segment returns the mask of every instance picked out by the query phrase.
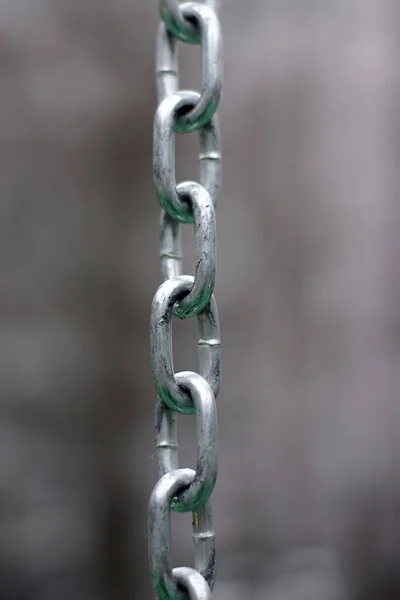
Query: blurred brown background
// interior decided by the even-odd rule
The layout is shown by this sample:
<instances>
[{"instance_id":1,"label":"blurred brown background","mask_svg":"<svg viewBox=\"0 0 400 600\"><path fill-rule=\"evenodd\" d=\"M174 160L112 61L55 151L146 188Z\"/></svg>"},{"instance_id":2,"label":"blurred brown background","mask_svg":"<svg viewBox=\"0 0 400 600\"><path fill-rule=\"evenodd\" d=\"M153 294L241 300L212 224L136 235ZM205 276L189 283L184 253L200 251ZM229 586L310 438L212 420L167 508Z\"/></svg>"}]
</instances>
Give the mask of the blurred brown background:
<instances>
[{"instance_id":1,"label":"blurred brown background","mask_svg":"<svg viewBox=\"0 0 400 600\"><path fill-rule=\"evenodd\" d=\"M216 293L222 326L222 389L218 400L220 424L220 473L213 499L218 542L219 580L215 600L384 600L397 597L400 589L399 355L400 351L399 202L399 6L396 0L224 0L221 15L224 38L224 89L219 111L223 140L224 189L218 211L218 271ZM157 0L1 0L0 5L0 266L0 600L117 600L154 598L147 563L147 502L155 480L153 416L155 396L149 365L149 310L159 282L158 231L159 206L151 183L152 125L156 104L153 70L155 34L159 18ZM196 325L176 323L174 342L176 368L196 369ZM191 564L190 516L179 516L172 522L176 564ZM178 175L186 180L197 178L196 135L178 142ZM182 87L200 87L199 49L181 46ZM192 465L195 454L192 418L180 422L181 465ZM185 231L186 273L193 272L193 231Z\"/></svg>"}]
</instances>

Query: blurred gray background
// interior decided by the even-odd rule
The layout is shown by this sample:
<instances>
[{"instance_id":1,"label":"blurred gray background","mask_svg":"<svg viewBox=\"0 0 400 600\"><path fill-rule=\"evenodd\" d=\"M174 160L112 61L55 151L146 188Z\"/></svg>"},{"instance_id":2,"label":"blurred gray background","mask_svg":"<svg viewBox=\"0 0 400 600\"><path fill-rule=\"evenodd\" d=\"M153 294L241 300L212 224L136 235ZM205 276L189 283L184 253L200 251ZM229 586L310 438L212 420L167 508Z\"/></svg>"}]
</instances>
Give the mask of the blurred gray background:
<instances>
[{"instance_id":1,"label":"blurred gray background","mask_svg":"<svg viewBox=\"0 0 400 600\"><path fill-rule=\"evenodd\" d=\"M224 38L224 89L219 111L223 140L223 192L217 214L218 248L217 298L222 328L222 388L218 401L220 425L220 474L213 498L218 544L218 600L394 600L400 596L400 402L400 337L399 72L399 3L394 0L224 0L221 15ZM159 207L152 184L152 125L156 104L153 72L155 35L159 20L157 0L1 0L0 5L0 265L0 600L153 600L147 561L147 502L156 480L153 421L155 398L149 360L149 315L152 298L159 284L158 233ZM173 334L176 368L196 369L196 324L177 323ZM192 565L190 515L173 518L174 559L177 565ZM178 177L197 179L197 138L177 139ZM182 87L199 88L201 76L199 49L181 46ZM194 421L188 416L180 420L181 466L194 465ZM185 231L185 273L192 273L194 237L189 225Z\"/></svg>"}]
</instances>

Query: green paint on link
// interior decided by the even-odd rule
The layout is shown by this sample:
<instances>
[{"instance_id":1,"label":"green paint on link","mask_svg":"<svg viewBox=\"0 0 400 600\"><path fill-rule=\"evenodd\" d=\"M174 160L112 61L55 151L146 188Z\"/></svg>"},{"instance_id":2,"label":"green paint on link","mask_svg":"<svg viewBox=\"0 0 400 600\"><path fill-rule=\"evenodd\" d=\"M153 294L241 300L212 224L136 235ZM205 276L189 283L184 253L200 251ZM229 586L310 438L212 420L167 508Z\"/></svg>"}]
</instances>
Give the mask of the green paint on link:
<instances>
[{"instance_id":1,"label":"green paint on link","mask_svg":"<svg viewBox=\"0 0 400 600\"><path fill-rule=\"evenodd\" d=\"M160 397L166 405L169 408L179 414L184 414L186 415L195 414L197 409L193 406L182 405L179 400L177 400L169 395L167 391L161 386L157 384L157 390Z\"/></svg>"},{"instance_id":2,"label":"green paint on link","mask_svg":"<svg viewBox=\"0 0 400 600\"><path fill-rule=\"evenodd\" d=\"M171 505L172 509L177 512L182 513L191 511L195 511L203 507L206 503L210 497L214 487L214 482L211 480L206 480L202 486L199 492L188 505L185 504L183 505L177 501L173 501Z\"/></svg>"},{"instance_id":3,"label":"green paint on link","mask_svg":"<svg viewBox=\"0 0 400 600\"><path fill-rule=\"evenodd\" d=\"M198 315L205 309L209 302L212 295L212 289L210 285L206 284L202 289L200 294L190 303L188 307L182 308L178 305L176 309L174 309L174 315L181 319L191 318Z\"/></svg>"},{"instance_id":4,"label":"green paint on link","mask_svg":"<svg viewBox=\"0 0 400 600\"><path fill-rule=\"evenodd\" d=\"M169 216L173 219L183 223L194 223L195 221L194 216L192 212L179 212L171 203L169 197L164 194L161 188L158 188L158 193L159 201L162 207ZM188 204L188 211L190 208Z\"/></svg>"},{"instance_id":5,"label":"green paint on link","mask_svg":"<svg viewBox=\"0 0 400 600\"><path fill-rule=\"evenodd\" d=\"M169 31L179 40L190 44L197 45L201 43L201 35L197 32L192 35L186 30L182 28L177 24L175 22L173 18L169 17L168 12L162 15L165 23Z\"/></svg>"},{"instance_id":6,"label":"green paint on link","mask_svg":"<svg viewBox=\"0 0 400 600\"><path fill-rule=\"evenodd\" d=\"M181 134L190 133L201 129L207 125L212 119L216 111L217 107L217 103L215 100L211 100L204 111L195 119L193 120L190 119L190 111L187 117L185 116L180 118L175 121L174 126L174 131Z\"/></svg>"},{"instance_id":7,"label":"green paint on link","mask_svg":"<svg viewBox=\"0 0 400 600\"><path fill-rule=\"evenodd\" d=\"M158 600L175 600L176 597L173 591L165 585L165 584L161 579L157 572L153 577L154 586L157 592Z\"/></svg>"}]
</instances>

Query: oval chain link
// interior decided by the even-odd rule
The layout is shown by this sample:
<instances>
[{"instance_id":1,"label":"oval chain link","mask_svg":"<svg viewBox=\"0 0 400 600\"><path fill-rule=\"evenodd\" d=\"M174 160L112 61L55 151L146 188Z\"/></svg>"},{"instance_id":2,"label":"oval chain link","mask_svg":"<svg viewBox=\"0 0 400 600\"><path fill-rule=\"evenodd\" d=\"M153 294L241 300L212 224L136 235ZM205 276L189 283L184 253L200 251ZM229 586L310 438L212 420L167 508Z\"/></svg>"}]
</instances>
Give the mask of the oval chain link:
<instances>
[{"instance_id":1,"label":"oval chain link","mask_svg":"<svg viewBox=\"0 0 400 600\"><path fill-rule=\"evenodd\" d=\"M172 351L172 313L175 302L191 290L193 283L193 278L189 276L181 276L166 281L160 286L153 300L150 325L150 341L151 363L154 380L158 394L168 407L179 413L192 415L195 411L190 395L179 388L174 371ZM213 297L204 311L197 317L200 336L199 341L199 361L200 373L210 386L215 396L218 394L220 381L220 350L218 313L216 303Z\"/></svg>"},{"instance_id":2,"label":"oval chain link","mask_svg":"<svg viewBox=\"0 0 400 600\"><path fill-rule=\"evenodd\" d=\"M217 476L217 415L215 399L219 391L220 375L220 349L218 313L213 291L215 281L216 247L215 213L221 185L221 164L219 124L215 112L219 103L221 88L221 32L216 12L218 0L181 3L176 0L160 0L161 23L158 30L156 56L156 81L159 106L155 118L153 140L153 178L161 207L160 228L160 260L163 283L156 292L151 308L151 366L158 395L156 407L156 455L159 480L152 493L149 504L149 555L152 578L159 600L210 600L215 580L215 538L210 500ZM197 316L199 335L198 347L199 374L188 371L174 374L172 347L172 320L174 315L182 319ZM171 510L181 512L192 511L193 519L194 569L186 567L173 568L171 554ZM200 183L188 181L177 184L175 176L174 135L197 131L199 136ZM192 91L179 91L178 56L177 40L201 45L203 82L200 93ZM196 470L178 468L177 414L195 414L196 422L197 454ZM180 223L193 223L195 231L195 263L194 276L182 276L182 249Z\"/></svg>"},{"instance_id":3,"label":"oval chain link","mask_svg":"<svg viewBox=\"0 0 400 600\"><path fill-rule=\"evenodd\" d=\"M174 314L182 319L198 315L203 311L210 301L214 289L216 269L216 228L214 207L210 196L204 187L194 182L185 182L178 185L177 189L179 193L186 197L193 207L195 236L195 274L193 286L189 294L180 300L174 310Z\"/></svg>"},{"instance_id":4,"label":"oval chain link","mask_svg":"<svg viewBox=\"0 0 400 600\"><path fill-rule=\"evenodd\" d=\"M189 488L182 493L174 500L172 508L179 512L192 511L203 506L210 496L213 490L217 475L217 414L214 394L208 384L200 375L190 372L183 372L176 375L176 380L179 387L189 392L194 406L196 415L197 455L196 476L194 481ZM178 467L178 463L176 435L176 420L171 417L172 411L166 405L160 397L157 402L156 415L156 448L159 477Z\"/></svg>"},{"instance_id":5,"label":"oval chain link","mask_svg":"<svg viewBox=\"0 0 400 600\"><path fill-rule=\"evenodd\" d=\"M160 3L161 13L167 30L176 38L188 43L201 44L202 52L202 69L203 81L201 95L196 105L189 110L182 110L176 124L176 131L186 133L196 130L210 121L218 106L220 99L222 83L222 45L219 21L214 8L197 2L191 2L180 4L168 0ZM170 59L174 67L173 71L177 74L177 48L175 43L169 44L165 37L166 44L157 45L157 76L159 61L165 66L163 52L165 52L165 58ZM170 7L166 7L169 3Z\"/></svg>"},{"instance_id":6,"label":"oval chain link","mask_svg":"<svg viewBox=\"0 0 400 600\"><path fill-rule=\"evenodd\" d=\"M159 598L166 600L183 600L188 598L182 592L174 578L171 554L171 505L175 496L193 483L196 475L192 469L177 469L164 475L157 483L150 497L148 518L149 526L149 558L152 574L153 582ZM200 511L193 511L193 534L195 549L195 568L212 590L215 582L215 536L212 519L211 507L208 502Z\"/></svg>"},{"instance_id":7,"label":"oval chain link","mask_svg":"<svg viewBox=\"0 0 400 600\"><path fill-rule=\"evenodd\" d=\"M155 117L153 145L154 149L153 164L153 177L160 204L173 219L186 223L194 223L194 218L192 207L183 194L177 188L175 173L175 166L174 139L176 119L176 115L182 107L194 106L199 96L198 92L182 91L166 97L159 106ZM217 204L221 185L221 167L220 144L219 123L216 114L199 132L200 151L199 155L200 163L200 180L202 185L208 192L212 199L215 208Z\"/></svg>"}]
</instances>

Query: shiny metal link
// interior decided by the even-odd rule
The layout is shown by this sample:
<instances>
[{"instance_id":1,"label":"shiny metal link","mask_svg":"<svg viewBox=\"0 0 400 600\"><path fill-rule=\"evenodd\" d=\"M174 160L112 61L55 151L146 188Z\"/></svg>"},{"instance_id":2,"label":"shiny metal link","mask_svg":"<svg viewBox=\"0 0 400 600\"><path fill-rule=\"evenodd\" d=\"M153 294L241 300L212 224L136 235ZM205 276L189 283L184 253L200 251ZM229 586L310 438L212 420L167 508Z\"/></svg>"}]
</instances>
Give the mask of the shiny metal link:
<instances>
[{"instance_id":1,"label":"shiny metal link","mask_svg":"<svg viewBox=\"0 0 400 600\"><path fill-rule=\"evenodd\" d=\"M176 582L187 591L188 596L190 600L211 600L211 591L209 586L206 581L197 570L186 567L173 568L173 576Z\"/></svg>"},{"instance_id":2,"label":"shiny metal link","mask_svg":"<svg viewBox=\"0 0 400 600\"><path fill-rule=\"evenodd\" d=\"M187 296L181 299L174 308L174 314L181 319L200 315L210 300L214 288L216 269L216 237L215 214L210 197L204 187L192 182L186 182L178 186L178 191L187 197L194 208L195 234L195 277L192 289ZM162 211L160 221L160 252L161 272L164 280L175 277L181 274L182 266L182 246L179 223L171 218L168 214Z\"/></svg>"},{"instance_id":3,"label":"shiny metal link","mask_svg":"<svg viewBox=\"0 0 400 600\"><path fill-rule=\"evenodd\" d=\"M175 376L177 385L190 395L195 409L196 417L197 459L195 479L189 488L180 494L171 507L178 512L192 511L204 505L209 498L214 487L217 475L217 413L215 400L212 390L205 380L199 374L188 372L181 372ZM176 421L171 415L171 411L159 397L157 404L156 415L156 450L159 477L172 470L178 468L177 455Z\"/></svg>"},{"instance_id":4,"label":"shiny metal link","mask_svg":"<svg viewBox=\"0 0 400 600\"><path fill-rule=\"evenodd\" d=\"M219 22L214 10L197 2L192 2L181 5L182 13L187 21L195 22L200 30L202 59L202 81L201 96L195 107L188 112L183 112L179 115L176 126L176 132L187 133L198 129L208 123L214 115L220 102L222 83L222 46Z\"/></svg>"},{"instance_id":5,"label":"shiny metal link","mask_svg":"<svg viewBox=\"0 0 400 600\"><path fill-rule=\"evenodd\" d=\"M193 208L195 231L195 267L194 284L189 294L180 300L174 310L175 315L182 319L192 317L200 314L208 304L214 289L216 269L216 228L214 207L209 194L201 185L193 182L186 182L179 185L177 189L180 194L187 199Z\"/></svg>"},{"instance_id":6,"label":"shiny metal link","mask_svg":"<svg viewBox=\"0 0 400 600\"><path fill-rule=\"evenodd\" d=\"M148 521L149 525L149 559L153 582L159 598L165 600L187 600L187 595L179 584L179 571L177 582L173 572L171 554L171 505L175 496L191 485L195 478L195 472L190 469L178 469L164 475L159 481L152 492L149 503ZM201 509L193 512L193 537L197 539L197 548L202 544L200 553L195 562L196 569L212 589L215 579L215 537L210 506L207 505Z\"/></svg>"},{"instance_id":7,"label":"shiny metal link","mask_svg":"<svg viewBox=\"0 0 400 600\"><path fill-rule=\"evenodd\" d=\"M161 206L174 220L193 224L194 218L192 207L183 194L178 191L175 174L174 134L176 122L176 116L180 109L195 106L199 96L196 92L184 91L166 97L161 103L156 114L154 126L154 138L153 173L154 183ZM200 148L199 156L201 165L200 182L210 195L215 208L218 200L221 184L221 165L219 123L216 114L210 122L201 129L199 134Z\"/></svg>"},{"instance_id":8,"label":"shiny metal link","mask_svg":"<svg viewBox=\"0 0 400 600\"><path fill-rule=\"evenodd\" d=\"M212 16L213 26L207 29L206 21L203 16L203 28L206 29L202 46L202 54L203 88L197 104L189 113L180 117L177 126L177 131L184 133L197 129L210 121L215 111L220 98L222 78L221 59L221 39L219 27L214 27L215 16ZM156 55L156 73L157 95L159 104L166 97L177 92L178 88L178 50L176 38L167 27L165 23L161 23L157 34ZM204 7L198 4L194 6L204 11ZM197 117L204 114L200 123ZM217 45L217 50L212 47ZM218 57L216 62L216 51Z\"/></svg>"},{"instance_id":9,"label":"shiny metal link","mask_svg":"<svg viewBox=\"0 0 400 600\"><path fill-rule=\"evenodd\" d=\"M197 2L191 2L180 5L180 12L186 23L195 24L200 37L202 56L202 85L201 94L195 106L188 110L188 106L182 109L177 119L175 130L181 133L187 133L198 129L210 121L217 109L220 100L222 81L222 70L221 66L222 54L221 32L217 15L213 9ZM161 84L157 88L164 93L171 88L164 85L171 76L176 74L175 83L177 83L177 49L176 44L172 42L172 38L160 30L157 44L156 67L157 78ZM171 32L166 22L166 28Z\"/></svg>"},{"instance_id":10,"label":"shiny metal link","mask_svg":"<svg viewBox=\"0 0 400 600\"><path fill-rule=\"evenodd\" d=\"M160 0L160 13L163 20L166 24L170 32L178 39L187 43L199 43L199 33L196 25L189 21L187 21L181 11L181 5L179 0ZM219 0L204 0L202 4L209 6L217 13L219 6Z\"/></svg>"},{"instance_id":11,"label":"shiny metal link","mask_svg":"<svg viewBox=\"0 0 400 600\"><path fill-rule=\"evenodd\" d=\"M156 431L156 449L158 478L161 479L165 474L179 469L178 458L177 423L176 424L177 414L171 410L158 397L155 423ZM195 568L204 575L213 589L215 578L215 545L211 505L208 501L206 504L193 512L193 531L192 535L195 552ZM194 479L192 486L182 492L180 498L182 498L182 494L188 493L195 483ZM177 498L170 503L173 509ZM195 477L199 478L197 472Z\"/></svg>"},{"instance_id":12,"label":"shiny metal link","mask_svg":"<svg viewBox=\"0 0 400 600\"><path fill-rule=\"evenodd\" d=\"M204 188L198 184L191 182L186 182L179 185L178 189L186 196L194 207L195 227L195 275L193 287L187 296L181 299L174 308L174 314L181 319L200 315L210 300L214 288L216 269L216 244L215 215L212 203L208 194ZM179 276L182 271L182 246L179 222L175 221L163 210L160 219L160 251L161 273L164 280Z\"/></svg>"},{"instance_id":13,"label":"shiny metal link","mask_svg":"<svg viewBox=\"0 0 400 600\"><path fill-rule=\"evenodd\" d=\"M182 276L177 278L167 280L160 286L153 300L150 325L150 341L151 363L154 380L158 394L168 407L182 414L193 414L195 410L190 395L178 386L173 366L172 345L172 315L174 304L191 290L193 285L193 278L188 276ZM212 296L209 304L198 318L198 323L200 336L199 345L200 373L210 386L216 398L219 391L220 375L220 350L218 313L215 301Z\"/></svg>"}]
</instances>

